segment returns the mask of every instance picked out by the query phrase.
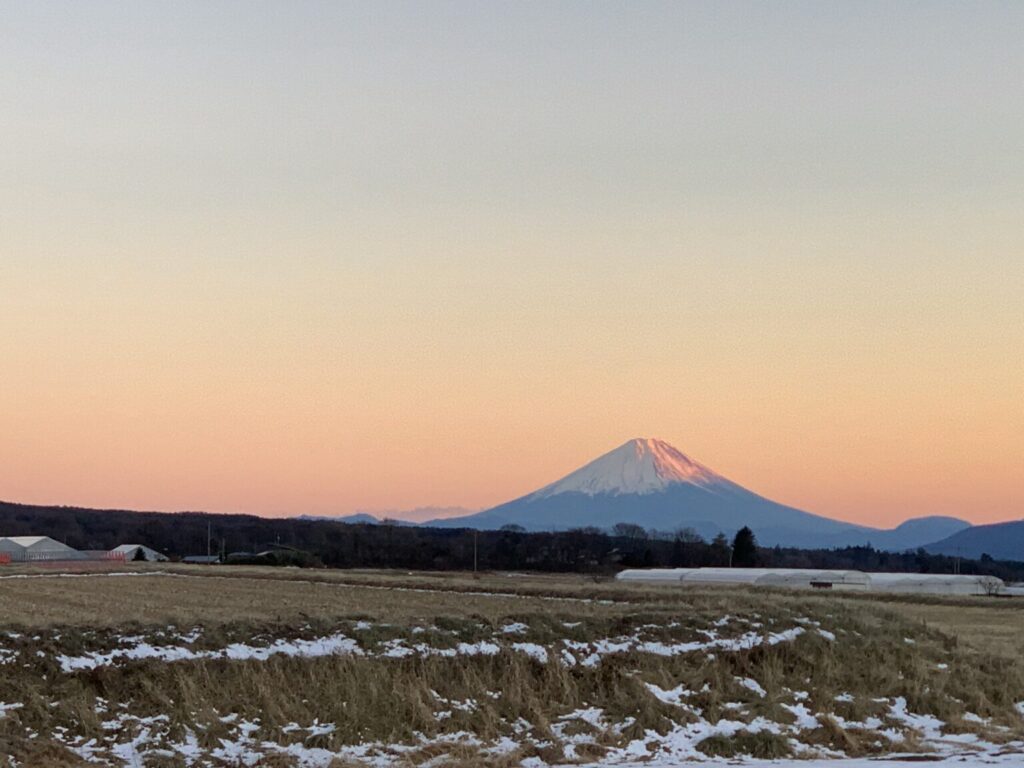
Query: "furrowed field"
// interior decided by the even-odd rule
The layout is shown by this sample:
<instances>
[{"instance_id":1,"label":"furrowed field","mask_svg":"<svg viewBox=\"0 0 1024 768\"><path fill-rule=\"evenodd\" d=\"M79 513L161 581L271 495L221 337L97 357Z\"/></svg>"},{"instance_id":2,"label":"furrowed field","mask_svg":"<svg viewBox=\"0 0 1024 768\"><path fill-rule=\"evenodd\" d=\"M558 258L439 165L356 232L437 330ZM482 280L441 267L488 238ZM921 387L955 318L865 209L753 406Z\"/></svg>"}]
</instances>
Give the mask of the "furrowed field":
<instances>
[{"instance_id":1,"label":"furrowed field","mask_svg":"<svg viewBox=\"0 0 1024 768\"><path fill-rule=\"evenodd\" d=\"M902 755L1024 765L1024 605L1011 600L871 597L745 589L658 587L522 574L426 574L219 567L136 567L111 573L67 574L7 568L0 575L0 765L292 766L445 765L681 764L688 761L859 758Z\"/></svg>"}]
</instances>

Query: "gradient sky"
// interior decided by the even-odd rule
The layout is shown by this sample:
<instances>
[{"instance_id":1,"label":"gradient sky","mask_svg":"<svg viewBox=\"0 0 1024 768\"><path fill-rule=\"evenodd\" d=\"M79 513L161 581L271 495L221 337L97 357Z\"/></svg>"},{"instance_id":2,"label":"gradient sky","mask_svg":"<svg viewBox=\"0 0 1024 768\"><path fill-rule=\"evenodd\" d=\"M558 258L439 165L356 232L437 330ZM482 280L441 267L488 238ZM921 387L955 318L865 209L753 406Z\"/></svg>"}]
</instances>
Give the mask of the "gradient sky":
<instances>
[{"instance_id":1,"label":"gradient sky","mask_svg":"<svg viewBox=\"0 0 1024 768\"><path fill-rule=\"evenodd\" d=\"M810 511L882 526L921 514L953 514L980 522L1024 517L1024 4L1017 2L393 3L375 2L0 2L0 498L25 502L290 514L436 505L488 506L535 489L634 436L658 436L751 490Z\"/></svg>"}]
</instances>

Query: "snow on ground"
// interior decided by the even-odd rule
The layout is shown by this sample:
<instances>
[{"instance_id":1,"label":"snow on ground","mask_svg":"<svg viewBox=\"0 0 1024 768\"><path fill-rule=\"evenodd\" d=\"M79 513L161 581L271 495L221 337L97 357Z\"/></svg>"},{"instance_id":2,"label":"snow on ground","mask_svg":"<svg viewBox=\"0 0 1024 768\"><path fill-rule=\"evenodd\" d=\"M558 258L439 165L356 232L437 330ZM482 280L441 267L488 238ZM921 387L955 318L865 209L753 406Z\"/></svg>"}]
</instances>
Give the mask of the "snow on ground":
<instances>
[{"instance_id":1,"label":"snow on ground","mask_svg":"<svg viewBox=\"0 0 1024 768\"><path fill-rule=\"evenodd\" d=\"M755 680L751 678L737 678L737 681L741 686L750 690L758 696L764 698L767 694L764 688Z\"/></svg>"},{"instance_id":2,"label":"snow on ground","mask_svg":"<svg viewBox=\"0 0 1024 768\"><path fill-rule=\"evenodd\" d=\"M388 626L360 620L345 626L345 630L318 637L253 641L205 649L200 628L181 633L171 626L156 639L131 634L106 636L111 648L53 658L67 674L147 660L175 663L202 660L265 661L278 656L308 658L336 655L356 655L384 660L412 657L494 656L503 652L522 654L540 664L592 667L617 654L645 654L667 657L688 654L728 653L793 641L809 632L834 643L836 635L805 619L795 619L791 628L755 631L750 620L722 618L706 629L684 629L678 623L638 626L632 633L588 641L561 638L542 644L530 641L531 628L523 622L507 622L490 630L490 636L481 638L478 625L472 642L461 641L450 631L435 645L421 641L442 630L417 626L402 636L375 640L363 633ZM561 742L564 762L579 764L599 732L608 732L624 740L601 759L600 766L672 768L696 761L789 768L874 768L879 760L849 759L827 748L806 746L802 738L820 725L819 716L807 706L811 696L805 691L787 691L788 702L778 702L792 717L791 723L750 716L749 700L722 703L723 717L707 720L693 697L709 690L692 691L681 685L666 689L645 681L645 689L659 702L679 708L679 718L664 734L650 730L638 736L626 731L636 724L632 718L612 720L594 706L559 716L549 727ZM334 759L360 761L379 768L407 761L410 752L432 743L424 735L413 744L372 744L326 749L338 724L315 720L272 729L229 712L219 718L230 733L205 749L201 731L172 729L168 716L139 717L122 712L103 722L104 739L74 737L61 728L52 735L84 759L102 765L143 765L155 758L179 758L188 766L202 766L212 757L237 765L257 765L273 753L291 756L304 768L327 767ZM888 710L857 723L829 713L839 727L870 731L897 750L911 734L927 752L927 759L968 768L979 766L1024 766L1024 742L996 746L971 733L953 733L939 718L911 711L905 698L874 700ZM708 757L700 748L704 739L766 733L785 741L801 760L749 761ZM462 743L496 756L539 738L534 725L522 719L504 725L515 734L485 744L469 733L446 733L433 741ZM437 720L451 722L462 713L474 713L502 694L484 691L478 699L448 700L435 692ZM761 683L751 677L735 677L735 684L762 700L768 695ZM0 648L0 664L12 662L31 649L13 650ZM919 766L922 758L887 760L884 768ZM0 703L0 719L23 705ZM549 768L537 758L527 758L523 768ZM970 713L965 719L984 725L987 721ZM852 702L850 694L838 694L836 701ZM97 701L97 711L104 712L108 703ZM1024 718L1024 700L1016 706Z\"/></svg>"},{"instance_id":3,"label":"snow on ground","mask_svg":"<svg viewBox=\"0 0 1024 768\"><path fill-rule=\"evenodd\" d=\"M759 768L922 768L922 766L936 766L936 768L981 768L987 766L1013 766L1018 767L1024 765L1024 753L1019 752L1002 754L994 752L983 754L965 754L932 760L931 756L908 756L904 759L896 758L849 758L754 760L730 759L726 761L715 761L719 764L725 763L731 766L749 766ZM640 763L617 763L618 768L684 768L688 763L656 759ZM576 764L573 768L607 768L607 763Z\"/></svg>"},{"instance_id":4,"label":"snow on ground","mask_svg":"<svg viewBox=\"0 0 1024 768\"><path fill-rule=\"evenodd\" d=\"M431 740L421 734L417 742L406 744L373 743L329 749L308 743L311 738L328 736L336 730L336 724L317 720L304 724L293 722L281 728L264 730L258 719L248 720L231 713L219 717L221 723L230 726L228 736L217 738L217 746L205 751L200 748L200 739L192 729L173 731L168 716L141 717L122 712L102 723L109 736L101 740L70 736L63 728L53 735L81 757L97 764L140 766L157 756L181 758L187 766L202 766L211 757L237 765L255 766L274 753L294 757L304 768L327 768L335 759L364 762L371 768L384 768L406 763L415 750L437 743L466 745L496 757L537 739L533 724L521 719L510 726L514 734L486 743L468 732L446 733ZM793 715L793 723L781 723L758 716L748 722L724 717L711 721L687 702L695 694L681 685L668 690L646 682L646 689L659 701L679 707L686 712L686 722L673 724L665 734L649 730L608 751L598 765L620 768L673 768L699 762L703 763L790 768L865 768L880 765L879 759L850 759L826 748L809 746L800 740L804 732L818 728L820 720L803 702L809 699L807 692L791 692L797 703L781 705ZM973 734L947 733L947 725L936 717L910 711L904 697L874 700L887 706L885 713L854 724L832 714L841 726L869 730L898 749L909 733L919 740L922 753L884 756L884 768L919 766L922 760L965 767L1024 765L1024 741L996 746ZM630 717L613 721L598 707L587 707L559 716L549 728L559 738L565 763L577 763L596 734L603 732L622 736L636 722ZM699 748L706 738L766 733L787 741L799 760L747 760L710 757ZM477 699L449 699L432 690L438 722L450 721L457 713L475 713L482 707ZM524 768L554 768L560 761L548 764L535 757L523 761ZM748 678L737 678L738 684L756 693L761 686ZM20 704L0 705L0 716ZM724 707L728 711L744 708L741 701ZM291 743L268 739L286 733ZM501 692L485 692L488 698L501 699ZM981 723L988 722L975 715L968 719Z\"/></svg>"},{"instance_id":5,"label":"snow on ground","mask_svg":"<svg viewBox=\"0 0 1024 768\"><path fill-rule=\"evenodd\" d=\"M312 640L278 640L267 646L255 646L239 643L215 650L196 650L183 646L155 646L143 641L125 648L117 648L105 653L94 652L78 656L61 655L56 658L65 673L108 666L121 659L128 660L156 659L167 662L222 658L235 661L248 660L264 661L272 656L279 655L310 658L342 654L362 654L361 650L356 641L341 634L337 634Z\"/></svg>"},{"instance_id":6,"label":"snow on ground","mask_svg":"<svg viewBox=\"0 0 1024 768\"><path fill-rule=\"evenodd\" d=\"M121 636L116 638L119 647L77 655L60 655L56 658L65 673L96 669L121 663L151 659L167 662L225 659L235 661L264 661L273 656L312 658L335 655L365 655L385 658L478 656L493 656L505 649L525 654L543 664L553 657L568 666L597 666L605 657L617 654L640 653L667 657L709 651L734 652L792 641L806 631L800 626L773 633L750 631L734 636L721 637L718 630L698 630L703 639L672 642L644 639L644 630L660 630L664 627L651 625L639 628L634 634L588 641L562 639L560 649L549 648L530 642L508 642L508 638L520 637L530 629L526 625L517 623L503 626L492 638L471 643L459 642L453 647L440 648L424 643L412 643L402 637L385 641L379 651L365 650L357 640L340 632L313 639L280 639L263 646L239 643L216 649L200 649L193 647L202 633L197 629L179 637L183 645L156 645L138 636ZM13 660L13 652L0 648L0 663ZM356 631L370 629L369 622L361 621L352 627ZM741 683L748 687L759 684L750 680Z\"/></svg>"},{"instance_id":7,"label":"snow on ground","mask_svg":"<svg viewBox=\"0 0 1024 768\"><path fill-rule=\"evenodd\" d=\"M139 577L151 577L156 576L171 577L194 578L191 576L164 571L104 571L100 572L65 572L10 574L0 575L0 580L43 579L78 578Z\"/></svg>"},{"instance_id":8,"label":"snow on ground","mask_svg":"<svg viewBox=\"0 0 1024 768\"><path fill-rule=\"evenodd\" d=\"M308 745L307 740L334 732L334 724L315 721L308 725L290 724L279 730L299 740L284 744L260 738L262 727L258 720L249 721L233 717L222 718L233 725L231 738L220 738L217 746L205 754L194 731L188 730L178 739L169 739L166 716L139 718L123 715L103 725L111 731L134 725L135 737L123 742L74 739L58 733L58 738L80 757L99 764L137 766L145 765L151 757L179 755L188 766L204 765L208 756L243 766L258 766L264 758L275 753L293 756L304 768L327 768L335 759L357 760L378 768L408 763L408 755L432 742L423 737L418 744L397 745L371 744L343 747L336 751ZM711 758L699 751L696 746L705 738L763 732L785 735L801 725L787 727L759 717L750 723L726 720L710 723L702 719L686 725L679 725L663 736L651 731L608 754L592 766L624 768L674 768L698 763L787 768L904 768L919 767L923 761L964 768L1024 765L1024 742L998 746L975 741L968 749L948 743L926 744L937 751L870 759L854 759L837 756L821 760L795 742L805 756L796 759L766 760ZM590 708L568 713L550 727L563 742L565 763L578 760L577 749L588 742L588 737L571 731L572 722L584 723L598 730L607 728L620 733L632 720L617 724L609 723L600 709ZM439 742L477 747L487 754L496 756L513 751L520 743L519 737L504 737L491 744L483 744L471 733L446 734ZM455 711L471 712L479 708L476 700L448 700L435 693L438 704L446 708L438 713L438 720L448 720ZM526 768L559 768L559 763L548 764L538 758L528 758L521 763ZM531 727L525 721L514 730L522 736ZM893 712L906 711L898 701L893 704Z\"/></svg>"}]
</instances>

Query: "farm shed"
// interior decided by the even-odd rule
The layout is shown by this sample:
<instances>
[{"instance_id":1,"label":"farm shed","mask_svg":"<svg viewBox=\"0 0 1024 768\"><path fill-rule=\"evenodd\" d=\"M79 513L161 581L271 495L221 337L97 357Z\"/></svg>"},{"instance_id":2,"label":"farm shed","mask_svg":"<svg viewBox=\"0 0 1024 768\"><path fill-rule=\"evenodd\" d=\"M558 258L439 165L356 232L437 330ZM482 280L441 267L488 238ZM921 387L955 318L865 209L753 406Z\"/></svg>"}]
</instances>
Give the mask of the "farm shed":
<instances>
[{"instance_id":1,"label":"farm shed","mask_svg":"<svg viewBox=\"0 0 1024 768\"><path fill-rule=\"evenodd\" d=\"M168 561L168 557L155 550L140 544L123 544L111 550L111 554L115 555L119 555L123 554L126 561L131 561L142 560L150 562L161 562Z\"/></svg>"},{"instance_id":2,"label":"farm shed","mask_svg":"<svg viewBox=\"0 0 1024 768\"><path fill-rule=\"evenodd\" d=\"M0 553L9 555L12 562L79 560L88 558L85 554L49 537L41 536L16 536L0 538Z\"/></svg>"}]
</instances>

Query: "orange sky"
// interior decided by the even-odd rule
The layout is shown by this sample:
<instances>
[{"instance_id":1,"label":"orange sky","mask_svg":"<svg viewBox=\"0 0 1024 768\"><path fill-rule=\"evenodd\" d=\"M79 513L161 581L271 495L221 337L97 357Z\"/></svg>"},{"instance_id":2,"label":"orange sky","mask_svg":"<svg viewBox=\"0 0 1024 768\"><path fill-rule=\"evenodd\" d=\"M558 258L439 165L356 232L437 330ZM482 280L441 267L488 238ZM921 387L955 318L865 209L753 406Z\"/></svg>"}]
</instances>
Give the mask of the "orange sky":
<instances>
[{"instance_id":1,"label":"orange sky","mask_svg":"<svg viewBox=\"0 0 1024 768\"><path fill-rule=\"evenodd\" d=\"M727 4L654 6L623 19L624 8L446 6L429 17L390 6L374 15L320 5L283 18L263 8L242 20L209 8L141 7L131 14L27 9L10 18L12 44L0 52L0 98L19 116L0 125L0 498L24 502L289 514L457 505L483 508L533 490L635 436L660 436L727 477L777 501L852 521L890 526L917 514L950 514L981 522L1024 517L1024 87L1012 20L947 4L934 12L793 5L770 14Z\"/></svg>"}]
</instances>

